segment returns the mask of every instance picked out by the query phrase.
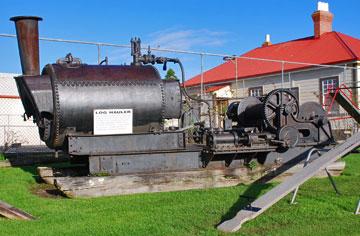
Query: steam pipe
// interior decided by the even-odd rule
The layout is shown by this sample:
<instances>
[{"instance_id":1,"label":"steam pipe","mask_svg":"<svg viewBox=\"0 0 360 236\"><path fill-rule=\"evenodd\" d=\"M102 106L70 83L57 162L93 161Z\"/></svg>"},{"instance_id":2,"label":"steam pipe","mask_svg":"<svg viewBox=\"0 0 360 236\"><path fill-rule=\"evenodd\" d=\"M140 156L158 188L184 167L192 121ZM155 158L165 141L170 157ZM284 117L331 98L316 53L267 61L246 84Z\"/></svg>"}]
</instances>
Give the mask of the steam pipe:
<instances>
[{"instance_id":1,"label":"steam pipe","mask_svg":"<svg viewBox=\"0 0 360 236\"><path fill-rule=\"evenodd\" d=\"M21 63L22 71L23 75L27 76L31 76L40 75L39 48L39 40L38 25L38 21L42 21L42 18L35 16L16 16L9 19L15 22L16 31L18 43L19 52Z\"/></svg>"},{"instance_id":2,"label":"steam pipe","mask_svg":"<svg viewBox=\"0 0 360 236\"><path fill-rule=\"evenodd\" d=\"M182 91L184 95L190 99L201 103L205 103L208 107L209 124L211 131L212 129L212 118L210 108L210 103L207 101L201 98L200 99L193 97L187 93L187 91L185 85L185 71L183 65L180 60L177 59L174 63L178 63L179 67L180 67L181 75L181 79L183 87L182 86Z\"/></svg>"}]
</instances>

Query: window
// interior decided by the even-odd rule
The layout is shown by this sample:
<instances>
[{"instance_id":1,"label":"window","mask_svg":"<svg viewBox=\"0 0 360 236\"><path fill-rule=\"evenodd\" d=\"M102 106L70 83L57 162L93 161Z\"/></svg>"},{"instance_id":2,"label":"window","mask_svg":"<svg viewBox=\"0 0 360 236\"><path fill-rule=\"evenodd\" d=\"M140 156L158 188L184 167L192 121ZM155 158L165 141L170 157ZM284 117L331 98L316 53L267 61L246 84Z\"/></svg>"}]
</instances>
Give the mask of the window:
<instances>
[{"instance_id":1,"label":"window","mask_svg":"<svg viewBox=\"0 0 360 236\"><path fill-rule=\"evenodd\" d=\"M225 115L226 112L229 104L228 105L228 100L216 100L215 105L216 103L216 109L218 112L218 114L223 115Z\"/></svg>"},{"instance_id":2,"label":"window","mask_svg":"<svg viewBox=\"0 0 360 236\"><path fill-rule=\"evenodd\" d=\"M261 87L253 87L248 89L249 92L249 96L256 96L254 97L262 96L263 94L263 88Z\"/></svg>"},{"instance_id":3,"label":"window","mask_svg":"<svg viewBox=\"0 0 360 236\"><path fill-rule=\"evenodd\" d=\"M326 78L320 79L320 102L325 110L327 111L330 109L331 109L329 113L332 114L338 114L339 112L339 106L337 102L335 101L332 105L332 98L329 93L331 92L335 92L335 91L338 87L338 77L328 77L330 78Z\"/></svg>"}]
</instances>

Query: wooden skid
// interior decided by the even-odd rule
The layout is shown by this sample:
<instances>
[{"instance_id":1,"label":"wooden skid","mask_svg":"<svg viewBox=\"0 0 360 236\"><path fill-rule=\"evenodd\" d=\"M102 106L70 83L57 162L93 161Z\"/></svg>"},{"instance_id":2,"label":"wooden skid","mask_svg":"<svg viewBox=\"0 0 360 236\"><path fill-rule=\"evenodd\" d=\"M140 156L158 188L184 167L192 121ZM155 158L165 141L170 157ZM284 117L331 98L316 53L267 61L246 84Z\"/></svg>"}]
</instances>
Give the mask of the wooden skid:
<instances>
[{"instance_id":1,"label":"wooden skid","mask_svg":"<svg viewBox=\"0 0 360 236\"><path fill-rule=\"evenodd\" d=\"M170 172L146 174L136 174L116 176L96 177L55 177L54 182L55 186L64 193L67 197L94 197L120 195L142 193L165 192L172 191L221 187L234 186L242 182L240 176L244 174L244 169L234 169L230 170L201 170L181 172Z\"/></svg>"},{"instance_id":2,"label":"wooden skid","mask_svg":"<svg viewBox=\"0 0 360 236\"><path fill-rule=\"evenodd\" d=\"M314 161L305 167L305 168L289 178L256 200L248 207L242 210L240 210L234 218L224 222L220 224L217 228L222 231L227 232L234 232L240 229L241 225L247 221L253 219L262 213L269 208L296 188L312 177L320 170L328 166L360 145L360 132L355 134L344 142L345 143L340 144L324 154L319 158Z\"/></svg>"},{"instance_id":3,"label":"wooden skid","mask_svg":"<svg viewBox=\"0 0 360 236\"><path fill-rule=\"evenodd\" d=\"M93 177L76 177L80 172L75 168L59 169L55 169L47 167L38 167L39 176L48 184L54 184L66 195L70 197L94 197L118 195L152 192L178 191L183 190L233 186L243 183L250 183L260 178L262 174L267 173L264 168L259 168L255 171L252 171L247 168L217 169L207 169L179 172L169 172L146 174L133 174L117 176ZM328 167L331 174L335 175L339 175L345 166L344 162L340 162ZM281 181L286 176L292 175L302 168L302 163L282 174L280 178L276 177L273 181ZM326 177L325 170L324 172L317 177Z\"/></svg>"},{"instance_id":4,"label":"wooden skid","mask_svg":"<svg viewBox=\"0 0 360 236\"><path fill-rule=\"evenodd\" d=\"M0 168L9 167L11 167L11 163L7 160L3 160L1 161L0 162Z\"/></svg>"},{"instance_id":5,"label":"wooden skid","mask_svg":"<svg viewBox=\"0 0 360 236\"><path fill-rule=\"evenodd\" d=\"M37 167L37 170L38 174L45 183L49 184L54 185L54 182L55 178L60 177L66 177L64 176L70 177L83 176L87 175L88 171L84 167L80 166L72 166L74 167L63 168L59 168L41 167Z\"/></svg>"},{"instance_id":6,"label":"wooden skid","mask_svg":"<svg viewBox=\"0 0 360 236\"><path fill-rule=\"evenodd\" d=\"M10 205L2 201L0 201L0 215L9 219L26 220L32 220L36 218L25 212Z\"/></svg>"}]
</instances>

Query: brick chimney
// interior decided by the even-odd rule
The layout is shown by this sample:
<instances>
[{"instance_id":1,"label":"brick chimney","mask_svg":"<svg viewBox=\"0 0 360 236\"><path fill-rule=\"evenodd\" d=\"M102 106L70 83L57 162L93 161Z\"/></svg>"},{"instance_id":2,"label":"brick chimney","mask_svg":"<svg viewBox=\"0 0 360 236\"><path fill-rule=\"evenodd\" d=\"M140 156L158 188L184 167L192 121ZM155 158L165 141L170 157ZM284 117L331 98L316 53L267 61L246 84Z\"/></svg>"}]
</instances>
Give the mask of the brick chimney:
<instances>
[{"instance_id":1,"label":"brick chimney","mask_svg":"<svg viewBox=\"0 0 360 236\"><path fill-rule=\"evenodd\" d=\"M316 10L312 15L312 17L314 24L314 37L317 38L321 37L322 34L328 32L332 32L332 27L333 15L330 11L329 13L329 8L328 3L322 2L318 2L317 12Z\"/></svg>"},{"instance_id":2,"label":"brick chimney","mask_svg":"<svg viewBox=\"0 0 360 236\"><path fill-rule=\"evenodd\" d=\"M270 34L266 34L265 39L265 41L262 45L262 47L264 47L272 45L271 41L270 40Z\"/></svg>"}]
</instances>

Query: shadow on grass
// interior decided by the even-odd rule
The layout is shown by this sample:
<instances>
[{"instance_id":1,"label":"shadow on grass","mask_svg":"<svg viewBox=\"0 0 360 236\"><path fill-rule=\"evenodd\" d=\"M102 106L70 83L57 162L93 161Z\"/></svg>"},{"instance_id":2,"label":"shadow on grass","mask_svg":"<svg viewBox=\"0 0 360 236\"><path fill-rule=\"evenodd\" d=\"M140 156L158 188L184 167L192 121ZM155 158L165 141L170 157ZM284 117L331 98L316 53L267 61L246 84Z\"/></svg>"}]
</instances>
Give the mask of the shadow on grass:
<instances>
[{"instance_id":1,"label":"shadow on grass","mask_svg":"<svg viewBox=\"0 0 360 236\"><path fill-rule=\"evenodd\" d=\"M45 198L67 198L67 196L53 185L48 184L44 183L39 183L41 184L36 184L32 185L30 189L31 193L40 197Z\"/></svg>"},{"instance_id":2,"label":"shadow on grass","mask_svg":"<svg viewBox=\"0 0 360 236\"><path fill-rule=\"evenodd\" d=\"M30 173L36 181L36 182L40 183L42 182L39 177L37 171L37 167L42 166L50 167L59 169L64 168L68 168L71 166L77 166L78 163L70 164L70 156L61 151L57 152L48 148L44 146L15 146L7 149L3 154L5 159L9 162L12 167L16 167L21 169L26 172Z\"/></svg>"},{"instance_id":3,"label":"shadow on grass","mask_svg":"<svg viewBox=\"0 0 360 236\"><path fill-rule=\"evenodd\" d=\"M39 175L37 169L38 166L44 166L44 164L37 164L39 165L29 166L21 166L17 167L24 171L30 173L32 177L35 181L36 182L29 187L29 191L33 194L42 198L68 198L62 191L56 188L53 184L49 184L44 181ZM63 162L65 163L54 163L46 164L46 167L50 167L53 168L54 173L54 177L63 174L58 171L61 170L75 169L79 167L68 162ZM75 173L77 174L71 176L77 176L82 174L86 171L80 171L79 173Z\"/></svg>"},{"instance_id":4,"label":"shadow on grass","mask_svg":"<svg viewBox=\"0 0 360 236\"><path fill-rule=\"evenodd\" d=\"M240 195L238 199L229 209L221 218L221 221L217 224L214 226L216 227L223 222L231 219L241 210L245 208L251 204L261 193L262 191L267 189L272 186L271 184L267 184L258 182L257 181L248 186L248 187L244 193Z\"/></svg>"},{"instance_id":5,"label":"shadow on grass","mask_svg":"<svg viewBox=\"0 0 360 236\"><path fill-rule=\"evenodd\" d=\"M214 226L216 227L223 222L231 219L241 210L247 207L251 206L251 203L258 198L263 191L275 185L267 182L271 180L290 169L295 165L298 164L306 158L306 154L302 153L300 155L286 163L281 166L274 171L268 173L248 186L248 187L244 193L240 195L238 199L221 218L221 221Z\"/></svg>"}]
</instances>

